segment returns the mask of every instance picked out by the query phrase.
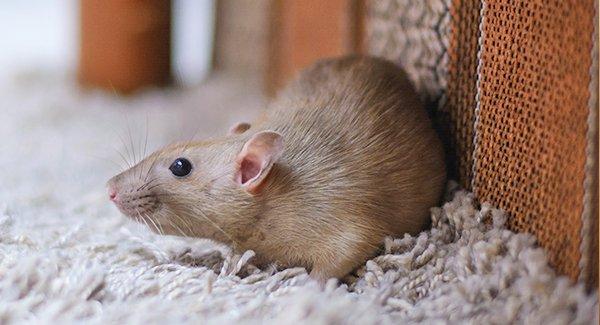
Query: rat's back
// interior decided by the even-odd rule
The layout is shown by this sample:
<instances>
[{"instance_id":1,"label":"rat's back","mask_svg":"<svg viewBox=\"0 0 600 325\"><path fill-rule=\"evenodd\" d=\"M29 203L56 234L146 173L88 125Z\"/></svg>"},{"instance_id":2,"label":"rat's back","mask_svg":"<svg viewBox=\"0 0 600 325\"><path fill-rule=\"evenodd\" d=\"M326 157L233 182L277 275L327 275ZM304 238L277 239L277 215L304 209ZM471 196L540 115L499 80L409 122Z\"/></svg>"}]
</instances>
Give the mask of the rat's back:
<instances>
[{"instance_id":1,"label":"rat's back","mask_svg":"<svg viewBox=\"0 0 600 325\"><path fill-rule=\"evenodd\" d=\"M274 206L284 210L291 205L302 206L305 212L298 216L298 222L310 223L316 219L324 222L315 222L315 233L327 236L329 226L332 233L346 228L358 236L372 236L375 240L360 239L374 246L385 236L419 232L429 223L429 208L439 203L445 182L445 169L442 145L423 106L403 71L390 62L373 58L348 57L321 61L306 70L279 95L272 105L264 129L273 129L283 134L286 143L279 170L274 173L283 188L279 188L280 198Z\"/></svg>"}]
</instances>

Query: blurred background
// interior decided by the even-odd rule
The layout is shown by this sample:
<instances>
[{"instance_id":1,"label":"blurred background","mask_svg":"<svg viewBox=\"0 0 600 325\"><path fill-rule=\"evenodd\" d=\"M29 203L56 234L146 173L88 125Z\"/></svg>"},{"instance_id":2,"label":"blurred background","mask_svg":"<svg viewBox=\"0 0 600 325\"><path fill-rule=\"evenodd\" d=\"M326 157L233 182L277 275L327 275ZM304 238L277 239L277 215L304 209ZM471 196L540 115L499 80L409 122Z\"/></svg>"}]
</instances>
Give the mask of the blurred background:
<instances>
[{"instance_id":1,"label":"blurred background","mask_svg":"<svg viewBox=\"0 0 600 325\"><path fill-rule=\"evenodd\" d=\"M132 23L127 15L143 15L144 1L132 7L141 11L118 14L127 6L115 7L108 2L105 8L102 2L70 0L33 0L24 2L14 1L3 1L0 5L0 16L2 27L0 37L3 41L3 49L0 53L0 65L4 71L11 70L38 69L57 72L64 71L70 73L75 72L78 66L82 38L89 44L88 38L98 37L102 39L108 39L116 35L129 32L134 39L132 26L125 26ZM183 85L194 85L204 78L210 69L213 40L215 3L211 0L192 1L188 0L176 0L169 6L169 1L159 1L154 3L165 2L162 6L165 11L161 14L167 23L172 20L174 25L166 31L173 42L160 45L173 54L170 60L177 83ZM95 25L105 31L103 35L82 35L82 10L85 10L86 28L95 28L88 25ZM87 16L95 14L90 11L95 11L100 16L103 11L114 18ZM110 23L120 21L122 25L108 31ZM94 59L103 59L91 49ZM153 60L151 53L145 53L149 60ZM115 51L126 49L116 47ZM151 11L146 15L154 15ZM145 33L139 29L137 33ZM170 42L166 37L163 41ZM131 47L136 47L132 42Z\"/></svg>"},{"instance_id":2,"label":"blurred background","mask_svg":"<svg viewBox=\"0 0 600 325\"><path fill-rule=\"evenodd\" d=\"M0 3L1 37L4 49L0 53L0 65L4 71L35 70L77 74L82 85L109 89L128 94L149 87L162 86L195 87L213 71L233 72L246 76L253 75L262 79L264 91L271 93L297 70L311 63L317 58L361 51L362 36L361 1L331 1L324 3L312 0L307 1L157 0L130 1L68 0L33 0L25 2L4 1Z\"/></svg>"},{"instance_id":3,"label":"blurred background","mask_svg":"<svg viewBox=\"0 0 600 325\"><path fill-rule=\"evenodd\" d=\"M51 1L35 0L26 2L14 1L4 1L0 3L0 23L2 27L0 31L0 38L3 42L3 49L0 53L0 65L3 71L23 69L30 68L34 65L40 69L75 70L78 54L78 8L76 0L57 0Z\"/></svg>"},{"instance_id":4,"label":"blurred background","mask_svg":"<svg viewBox=\"0 0 600 325\"><path fill-rule=\"evenodd\" d=\"M21 76L37 76L32 81L60 77L63 85L70 85L73 93L103 92L120 100L130 100L147 96L149 92L177 101L169 106L169 115L186 114L177 120L182 124L175 129L187 136L200 120L212 118L213 122L201 128L200 136L212 134L224 125L242 119L252 119L263 106L265 98L272 95L299 70L319 58L361 51L363 34L362 21L362 1L340 0L324 2L312 0L304 1L240 0L141 0L137 1L101 0L34 0L25 2L6 1L0 2L0 38L3 42L0 58L1 79L13 84ZM115 124L124 118L116 116ZM210 88L210 93L201 93ZM134 114L135 108L127 114Z\"/></svg>"},{"instance_id":5,"label":"blurred background","mask_svg":"<svg viewBox=\"0 0 600 325\"><path fill-rule=\"evenodd\" d=\"M32 0L0 2L0 99L0 209L5 205L16 207L33 215L45 215L52 204L61 209L75 204L85 206L86 199L82 195L90 195L90 200L108 204L104 184L111 177L160 147L170 143L225 135L233 123L253 120L266 106L268 100L295 72L319 58L359 51L360 20L356 15L362 2L346 0L326 1L222 0Z\"/></svg>"}]
</instances>

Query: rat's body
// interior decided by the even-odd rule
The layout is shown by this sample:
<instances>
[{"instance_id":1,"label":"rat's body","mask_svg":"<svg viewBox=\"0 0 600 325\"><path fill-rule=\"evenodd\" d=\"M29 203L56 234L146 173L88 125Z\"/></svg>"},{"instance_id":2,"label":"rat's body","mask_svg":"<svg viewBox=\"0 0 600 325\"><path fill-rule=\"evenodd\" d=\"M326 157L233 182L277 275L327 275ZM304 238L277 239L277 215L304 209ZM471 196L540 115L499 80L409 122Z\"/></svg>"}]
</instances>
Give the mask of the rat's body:
<instances>
[{"instance_id":1,"label":"rat's body","mask_svg":"<svg viewBox=\"0 0 600 325\"><path fill-rule=\"evenodd\" d=\"M248 128L244 125L238 126L232 134L220 140L170 146L152 155L133 168L111 180L112 196L126 215L150 218L168 233L211 238L232 244L237 251L255 250L258 264L276 262L282 266L304 266L319 280L343 276L375 254L385 236L396 236L421 231L429 222L429 208L437 204L445 182L445 167L441 144L415 92L402 71L387 61L368 58L343 58L322 61L303 72L272 104L265 118ZM169 169L173 161L184 156L194 167L184 178L174 178ZM175 172L182 174L180 161Z\"/></svg>"}]
</instances>

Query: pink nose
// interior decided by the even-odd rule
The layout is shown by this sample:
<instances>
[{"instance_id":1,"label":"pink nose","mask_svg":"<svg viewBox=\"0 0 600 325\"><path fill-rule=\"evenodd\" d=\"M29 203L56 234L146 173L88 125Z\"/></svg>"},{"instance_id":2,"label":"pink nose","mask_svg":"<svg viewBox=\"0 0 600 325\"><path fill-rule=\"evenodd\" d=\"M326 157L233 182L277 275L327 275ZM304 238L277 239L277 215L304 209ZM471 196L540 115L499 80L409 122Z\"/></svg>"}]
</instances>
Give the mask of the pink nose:
<instances>
[{"instance_id":1,"label":"pink nose","mask_svg":"<svg viewBox=\"0 0 600 325\"><path fill-rule=\"evenodd\" d=\"M109 189L109 197L111 201L116 201L117 199L117 194L115 190L113 189Z\"/></svg>"}]
</instances>

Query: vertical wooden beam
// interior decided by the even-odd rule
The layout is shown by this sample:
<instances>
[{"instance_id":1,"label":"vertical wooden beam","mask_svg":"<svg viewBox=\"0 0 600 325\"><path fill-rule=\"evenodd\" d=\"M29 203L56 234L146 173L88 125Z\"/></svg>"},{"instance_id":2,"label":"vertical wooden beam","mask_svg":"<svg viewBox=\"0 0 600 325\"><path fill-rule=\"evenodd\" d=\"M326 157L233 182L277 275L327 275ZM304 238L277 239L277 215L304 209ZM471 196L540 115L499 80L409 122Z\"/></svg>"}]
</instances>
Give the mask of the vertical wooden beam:
<instances>
[{"instance_id":1,"label":"vertical wooden beam","mask_svg":"<svg viewBox=\"0 0 600 325\"><path fill-rule=\"evenodd\" d=\"M284 1L274 1L271 11L271 24L269 54L269 62L267 72L267 93L272 94L298 71L320 58L358 52L362 49L363 37L363 27L362 18L364 5L358 0L288 0Z\"/></svg>"},{"instance_id":2,"label":"vertical wooden beam","mask_svg":"<svg viewBox=\"0 0 600 325\"><path fill-rule=\"evenodd\" d=\"M80 5L80 38L79 81L86 86L95 86L111 90L128 93L143 87L164 85L170 82L171 0L143 0L133 1L111 0L81 0Z\"/></svg>"}]
</instances>

